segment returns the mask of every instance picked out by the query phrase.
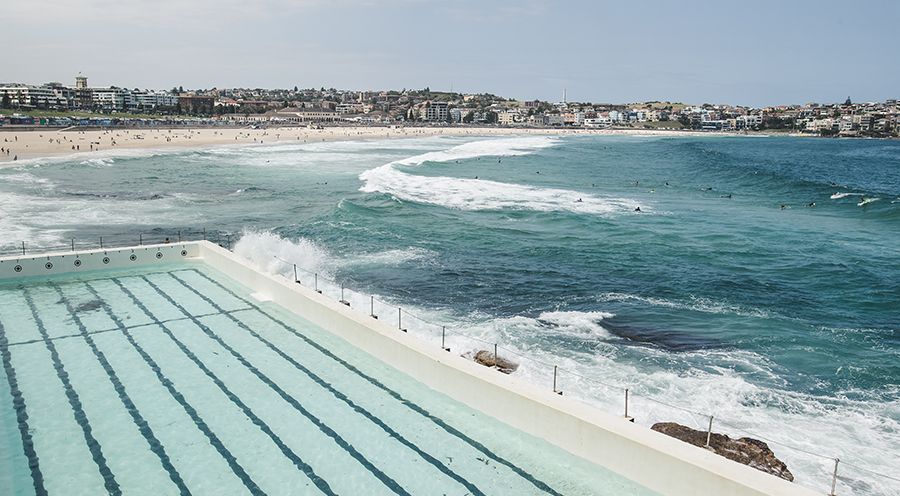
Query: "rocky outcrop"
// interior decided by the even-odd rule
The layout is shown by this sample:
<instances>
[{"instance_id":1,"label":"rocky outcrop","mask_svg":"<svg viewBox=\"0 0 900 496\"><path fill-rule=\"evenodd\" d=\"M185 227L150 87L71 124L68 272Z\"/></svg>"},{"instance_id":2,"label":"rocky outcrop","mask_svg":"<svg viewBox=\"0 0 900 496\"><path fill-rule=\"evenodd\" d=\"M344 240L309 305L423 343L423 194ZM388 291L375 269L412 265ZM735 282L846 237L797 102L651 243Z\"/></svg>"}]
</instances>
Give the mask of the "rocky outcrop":
<instances>
[{"instance_id":1,"label":"rocky outcrop","mask_svg":"<svg viewBox=\"0 0 900 496\"><path fill-rule=\"evenodd\" d=\"M733 439L726 435L713 432L710 438L710 449L716 454L790 481L794 481L794 477L783 462L779 460L765 442L746 437ZM699 447L706 447L707 432L697 430L672 422L655 423L651 429Z\"/></svg>"},{"instance_id":2,"label":"rocky outcrop","mask_svg":"<svg viewBox=\"0 0 900 496\"><path fill-rule=\"evenodd\" d=\"M506 374L510 374L518 368L519 364L507 359L495 355L492 351L481 350L474 354L473 360L478 363L485 366L494 368Z\"/></svg>"}]
</instances>

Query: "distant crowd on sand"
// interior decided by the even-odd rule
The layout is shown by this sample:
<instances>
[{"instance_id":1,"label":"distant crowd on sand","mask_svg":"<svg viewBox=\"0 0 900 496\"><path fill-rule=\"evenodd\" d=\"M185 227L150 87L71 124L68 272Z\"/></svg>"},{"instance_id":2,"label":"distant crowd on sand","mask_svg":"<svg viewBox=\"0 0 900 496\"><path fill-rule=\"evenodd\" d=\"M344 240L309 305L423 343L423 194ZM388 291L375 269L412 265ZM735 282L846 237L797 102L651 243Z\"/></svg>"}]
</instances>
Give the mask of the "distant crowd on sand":
<instances>
[{"instance_id":1,"label":"distant crowd on sand","mask_svg":"<svg viewBox=\"0 0 900 496\"><path fill-rule=\"evenodd\" d=\"M221 145L262 144L281 143L288 141L306 143L310 142L443 136L562 135L632 135L658 135L691 134L674 131L630 130L519 129L521 128L363 126L295 127L265 128L248 127L238 128L176 128L172 129L152 128L67 129L63 130L46 129L23 131L5 131L0 127L0 136L4 141L0 155L0 162L112 150L121 148L140 149L171 147L199 147Z\"/></svg>"}]
</instances>

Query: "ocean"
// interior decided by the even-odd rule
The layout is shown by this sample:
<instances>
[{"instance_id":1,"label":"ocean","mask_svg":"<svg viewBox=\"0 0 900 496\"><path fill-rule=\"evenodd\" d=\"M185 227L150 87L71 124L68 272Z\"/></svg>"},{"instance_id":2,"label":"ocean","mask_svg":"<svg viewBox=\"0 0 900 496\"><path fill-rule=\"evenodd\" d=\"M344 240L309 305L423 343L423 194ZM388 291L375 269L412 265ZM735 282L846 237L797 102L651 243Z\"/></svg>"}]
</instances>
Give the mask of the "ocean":
<instances>
[{"instance_id":1,"label":"ocean","mask_svg":"<svg viewBox=\"0 0 900 496\"><path fill-rule=\"evenodd\" d=\"M0 228L7 250L25 241L30 249L93 240L101 236L173 235L180 230L228 232L233 249L266 270L292 276L290 264L360 292L352 304L369 314L365 293L375 295L381 319L394 319L399 306L412 333L422 319L432 323L429 340L439 326L447 326L454 353L469 353L495 344L521 367L514 373L549 388L557 365L557 389L618 415L623 414L624 388L630 388L629 414L641 425L670 420L705 430L712 414L714 432L765 439L803 485L829 491L835 458L840 458L838 494L869 495L900 494L900 185L900 141L774 137L526 136L497 138L441 137L394 140L268 145L170 151L116 151L84 156L21 161L17 167L0 169Z\"/></svg>"}]
</instances>

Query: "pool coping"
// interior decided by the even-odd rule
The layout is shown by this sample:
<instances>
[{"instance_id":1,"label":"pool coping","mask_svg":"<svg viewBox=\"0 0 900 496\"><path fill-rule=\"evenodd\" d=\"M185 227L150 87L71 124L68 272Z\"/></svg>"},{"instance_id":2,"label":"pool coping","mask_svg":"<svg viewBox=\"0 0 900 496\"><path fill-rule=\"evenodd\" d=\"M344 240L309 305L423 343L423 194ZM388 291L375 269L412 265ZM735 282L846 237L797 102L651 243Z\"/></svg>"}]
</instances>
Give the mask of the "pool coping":
<instances>
[{"instance_id":1,"label":"pool coping","mask_svg":"<svg viewBox=\"0 0 900 496\"><path fill-rule=\"evenodd\" d=\"M504 374L442 349L286 278L261 272L240 256L207 240L119 248L0 257L0 281L97 270L138 268L177 260L206 264L283 308L313 323L434 390L521 431L542 439L574 455L607 469L660 494L673 495L704 494L811 496L819 493L654 431L571 398L558 395L515 376Z\"/></svg>"}]
</instances>

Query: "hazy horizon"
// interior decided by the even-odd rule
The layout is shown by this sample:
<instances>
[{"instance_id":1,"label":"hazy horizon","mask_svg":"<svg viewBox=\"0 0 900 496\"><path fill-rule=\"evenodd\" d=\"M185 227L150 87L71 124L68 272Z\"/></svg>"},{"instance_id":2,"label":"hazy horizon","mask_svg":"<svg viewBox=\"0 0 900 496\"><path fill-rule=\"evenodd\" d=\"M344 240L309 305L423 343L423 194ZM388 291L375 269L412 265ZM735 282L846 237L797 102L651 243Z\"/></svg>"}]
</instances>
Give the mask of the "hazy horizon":
<instances>
[{"instance_id":1,"label":"hazy horizon","mask_svg":"<svg viewBox=\"0 0 900 496\"><path fill-rule=\"evenodd\" d=\"M886 57L900 45L894 22L900 17L900 4L881 0L853 6L833 1L780 3L767 0L750 4L672 4L656 1L627 5L586 2L555 3L550 1L432 3L419 0L310 0L304 1L264 0L255 5L235 0L159 1L149 6L133 1L87 0L74 4L45 0L13 0L5 9L7 38L17 40L0 71L5 82L41 83L55 81L71 84L79 72L89 77L90 85L150 88L260 88L327 87L350 90L421 89L495 94L516 99L561 101L565 88L569 101L623 103L655 100L689 103L714 103L755 106L852 101L880 101L900 97L900 69Z\"/></svg>"}]
</instances>

